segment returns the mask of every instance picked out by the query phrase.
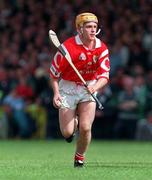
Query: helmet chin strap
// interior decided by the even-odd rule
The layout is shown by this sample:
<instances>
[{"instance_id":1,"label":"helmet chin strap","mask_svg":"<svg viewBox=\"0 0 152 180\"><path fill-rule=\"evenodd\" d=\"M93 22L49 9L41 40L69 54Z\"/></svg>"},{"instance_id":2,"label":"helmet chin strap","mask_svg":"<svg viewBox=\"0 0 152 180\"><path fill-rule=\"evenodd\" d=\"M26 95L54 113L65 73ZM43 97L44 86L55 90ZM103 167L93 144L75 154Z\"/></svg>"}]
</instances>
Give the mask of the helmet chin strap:
<instances>
[{"instance_id":1,"label":"helmet chin strap","mask_svg":"<svg viewBox=\"0 0 152 180\"><path fill-rule=\"evenodd\" d=\"M98 35L100 33L101 29L98 29L98 30L95 35Z\"/></svg>"}]
</instances>

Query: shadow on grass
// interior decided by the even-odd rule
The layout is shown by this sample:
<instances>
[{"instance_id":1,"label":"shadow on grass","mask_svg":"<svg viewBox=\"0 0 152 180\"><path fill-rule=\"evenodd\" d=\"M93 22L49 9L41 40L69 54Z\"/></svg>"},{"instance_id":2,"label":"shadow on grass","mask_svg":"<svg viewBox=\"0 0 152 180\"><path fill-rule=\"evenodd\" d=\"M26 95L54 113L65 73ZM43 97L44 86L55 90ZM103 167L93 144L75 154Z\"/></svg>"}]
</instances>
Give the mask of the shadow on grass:
<instances>
[{"instance_id":1,"label":"shadow on grass","mask_svg":"<svg viewBox=\"0 0 152 180\"><path fill-rule=\"evenodd\" d=\"M91 167L95 168L93 167L99 168L97 167L101 168L99 167L106 168L152 168L152 162L102 162L96 161L98 162L90 162L86 163L86 167L91 168Z\"/></svg>"}]
</instances>

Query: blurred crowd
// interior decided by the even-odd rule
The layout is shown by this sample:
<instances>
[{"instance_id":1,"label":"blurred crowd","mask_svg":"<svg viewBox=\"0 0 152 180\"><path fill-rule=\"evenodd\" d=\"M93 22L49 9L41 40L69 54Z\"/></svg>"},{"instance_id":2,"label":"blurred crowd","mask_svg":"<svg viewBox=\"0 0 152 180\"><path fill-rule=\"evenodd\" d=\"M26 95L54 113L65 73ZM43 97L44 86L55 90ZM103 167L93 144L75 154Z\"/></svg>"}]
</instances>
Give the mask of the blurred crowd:
<instances>
[{"instance_id":1,"label":"blurred crowd","mask_svg":"<svg viewBox=\"0 0 152 180\"><path fill-rule=\"evenodd\" d=\"M52 57L56 51L49 41L48 34L49 29L54 30L58 35L61 42L72 35L76 34L75 23L74 25L75 16L81 12L92 12L96 14L99 20L99 28L101 28L101 33L97 36L101 39L108 45L110 53L111 71L109 84L99 92L98 97L104 106L104 111L97 110L93 131L93 138L152 140L152 12L152 0L102 0L94 0L90 1L84 0L60 0L56 1L52 0L1 0L0 3L0 138L31 138L44 139L59 138L58 115L57 111L52 105L52 91L49 79L49 68Z\"/></svg>"}]
</instances>

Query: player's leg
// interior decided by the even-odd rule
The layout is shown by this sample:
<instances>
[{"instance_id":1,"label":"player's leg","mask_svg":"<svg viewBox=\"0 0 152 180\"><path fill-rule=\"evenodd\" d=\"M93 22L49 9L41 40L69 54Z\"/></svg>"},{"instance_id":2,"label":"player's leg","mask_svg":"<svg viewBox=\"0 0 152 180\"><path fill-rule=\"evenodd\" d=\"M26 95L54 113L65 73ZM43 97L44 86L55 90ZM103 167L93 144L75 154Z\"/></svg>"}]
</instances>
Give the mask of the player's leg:
<instances>
[{"instance_id":1,"label":"player's leg","mask_svg":"<svg viewBox=\"0 0 152 180\"><path fill-rule=\"evenodd\" d=\"M60 129L62 134L66 140L67 142L71 142L74 136L74 134L76 130L77 125L78 123L76 117L75 110L72 110L68 108L60 108L59 111L59 119Z\"/></svg>"},{"instance_id":2,"label":"player's leg","mask_svg":"<svg viewBox=\"0 0 152 180\"><path fill-rule=\"evenodd\" d=\"M84 155L90 143L91 139L91 132L92 124L94 120L95 114L96 106L95 102L84 102L78 105L79 123L79 136L77 142L76 152L75 157L75 166L83 166L84 159Z\"/></svg>"}]
</instances>

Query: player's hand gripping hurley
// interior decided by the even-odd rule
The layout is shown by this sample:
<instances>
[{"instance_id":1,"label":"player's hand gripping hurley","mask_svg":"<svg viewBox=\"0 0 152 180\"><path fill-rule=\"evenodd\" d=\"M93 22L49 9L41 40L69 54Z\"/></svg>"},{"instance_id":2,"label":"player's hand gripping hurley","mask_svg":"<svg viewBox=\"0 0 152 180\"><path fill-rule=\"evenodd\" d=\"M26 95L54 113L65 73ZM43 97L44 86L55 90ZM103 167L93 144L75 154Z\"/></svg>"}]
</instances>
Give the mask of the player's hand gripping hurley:
<instances>
[{"instance_id":1,"label":"player's hand gripping hurley","mask_svg":"<svg viewBox=\"0 0 152 180\"><path fill-rule=\"evenodd\" d=\"M66 52L59 41L57 36L55 32L51 30L49 30L49 37L52 42L58 49L61 53L66 59L71 66L82 82L87 89L88 85L87 83L83 78L77 69L74 65L69 54L67 53ZM92 93L90 93L91 95L97 103L98 104L98 108L101 109L103 109L103 106L102 105L96 96Z\"/></svg>"}]
</instances>

